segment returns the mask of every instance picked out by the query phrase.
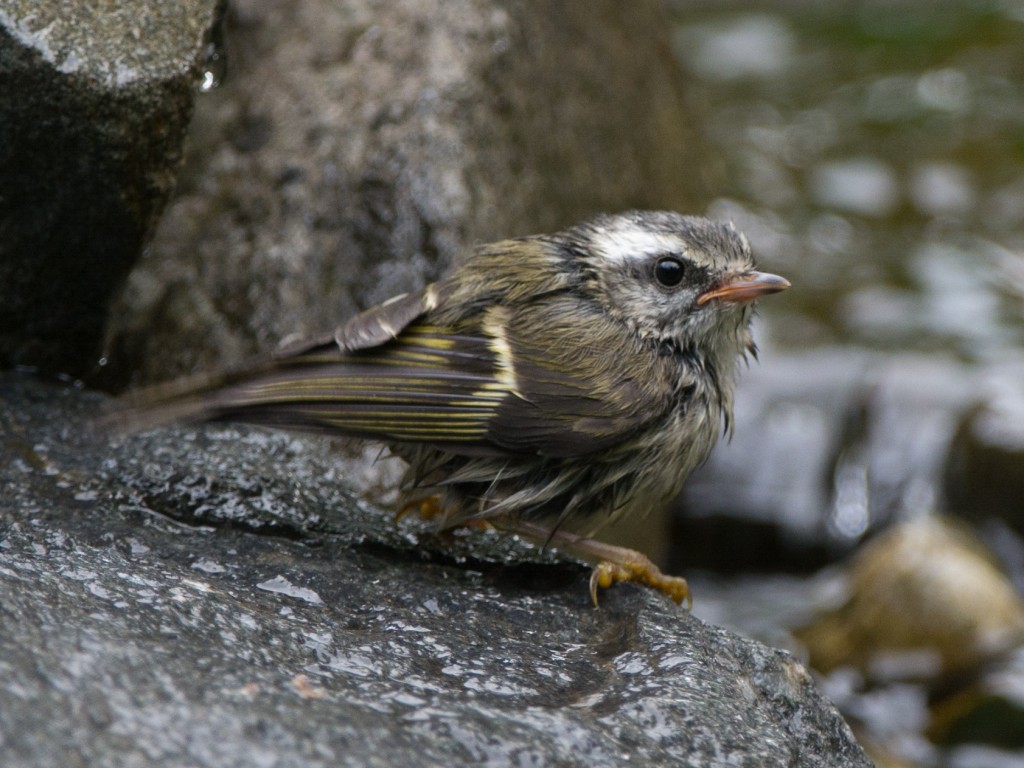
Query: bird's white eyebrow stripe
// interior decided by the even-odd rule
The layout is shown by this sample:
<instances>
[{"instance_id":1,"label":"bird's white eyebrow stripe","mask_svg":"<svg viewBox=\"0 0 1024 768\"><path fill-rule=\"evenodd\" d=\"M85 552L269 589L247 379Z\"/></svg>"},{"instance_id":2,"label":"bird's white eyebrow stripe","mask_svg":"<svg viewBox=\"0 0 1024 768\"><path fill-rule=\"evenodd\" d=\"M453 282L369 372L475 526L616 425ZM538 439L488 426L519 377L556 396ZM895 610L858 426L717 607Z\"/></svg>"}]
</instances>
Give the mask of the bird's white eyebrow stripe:
<instances>
[{"instance_id":1,"label":"bird's white eyebrow stripe","mask_svg":"<svg viewBox=\"0 0 1024 768\"><path fill-rule=\"evenodd\" d=\"M647 231L640 229L625 229L611 230L605 229L595 232L592 240L594 251L605 259L616 262L623 262L662 253L674 252L679 253L683 251L683 245L678 238L666 233Z\"/></svg>"}]
</instances>

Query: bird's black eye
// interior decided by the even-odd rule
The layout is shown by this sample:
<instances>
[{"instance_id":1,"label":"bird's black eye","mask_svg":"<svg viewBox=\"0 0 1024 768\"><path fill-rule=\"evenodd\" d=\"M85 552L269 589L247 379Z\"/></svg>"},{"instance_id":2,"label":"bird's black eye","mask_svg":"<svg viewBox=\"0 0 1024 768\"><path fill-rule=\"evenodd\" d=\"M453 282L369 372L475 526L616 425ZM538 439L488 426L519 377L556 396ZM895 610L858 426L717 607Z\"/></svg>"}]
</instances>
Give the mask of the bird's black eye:
<instances>
[{"instance_id":1,"label":"bird's black eye","mask_svg":"<svg viewBox=\"0 0 1024 768\"><path fill-rule=\"evenodd\" d=\"M682 282L685 272L685 268L683 262L677 257L663 257L658 260L654 268L654 277L661 286L668 288L672 288L677 286Z\"/></svg>"}]
</instances>

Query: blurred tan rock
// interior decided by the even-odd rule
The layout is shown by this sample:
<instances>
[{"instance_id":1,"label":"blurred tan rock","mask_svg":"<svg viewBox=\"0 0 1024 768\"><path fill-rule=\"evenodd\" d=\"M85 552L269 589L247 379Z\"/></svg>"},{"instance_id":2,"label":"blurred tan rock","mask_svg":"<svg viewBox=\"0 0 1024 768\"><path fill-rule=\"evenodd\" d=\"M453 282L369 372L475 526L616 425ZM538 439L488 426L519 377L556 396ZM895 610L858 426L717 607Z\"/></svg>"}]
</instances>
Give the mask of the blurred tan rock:
<instances>
[{"instance_id":1,"label":"blurred tan rock","mask_svg":"<svg viewBox=\"0 0 1024 768\"><path fill-rule=\"evenodd\" d=\"M1010 650L1024 639L1024 604L1011 583L991 559L984 547L964 529L941 519L928 518L895 526L861 549L848 568L848 602L795 634L808 648L811 667L826 674L844 665L858 669L869 681L913 680L934 681L966 673Z\"/></svg>"}]
</instances>

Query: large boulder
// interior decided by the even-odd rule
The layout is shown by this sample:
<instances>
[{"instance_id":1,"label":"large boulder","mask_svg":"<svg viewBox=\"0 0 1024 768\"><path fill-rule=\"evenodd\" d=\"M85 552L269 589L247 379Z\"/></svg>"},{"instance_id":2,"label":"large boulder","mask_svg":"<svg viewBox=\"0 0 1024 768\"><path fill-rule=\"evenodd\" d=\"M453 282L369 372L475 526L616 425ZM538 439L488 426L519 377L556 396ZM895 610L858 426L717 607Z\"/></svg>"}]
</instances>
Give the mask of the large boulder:
<instances>
[{"instance_id":1,"label":"large boulder","mask_svg":"<svg viewBox=\"0 0 1024 768\"><path fill-rule=\"evenodd\" d=\"M669 48L666 12L659 2L620 3L615 0L557 3L484 0L308 0L286 3L239 0L231 4L224 36L229 73L222 87L199 98L180 189L113 312L106 345L107 386L162 379L187 370L216 368L272 347L285 338L329 331L354 312L440 276L479 242L559 228L597 211L639 207L703 210L709 164Z\"/></svg>"},{"instance_id":2,"label":"large boulder","mask_svg":"<svg viewBox=\"0 0 1024 768\"><path fill-rule=\"evenodd\" d=\"M663 597L627 584L605 591L597 610L588 601L588 568L491 532L471 531L440 538L415 519L402 520L351 497L324 442L225 427L166 431L109 445L88 433L87 421L98 412L98 396L9 374L0 381L0 701L0 750L7 766L357 766L505 764L612 766L869 766L845 723L792 656L701 622Z\"/></svg>"},{"instance_id":3,"label":"large boulder","mask_svg":"<svg viewBox=\"0 0 1024 768\"><path fill-rule=\"evenodd\" d=\"M198 87L211 54L219 13L219 0L193 0L156 4L143 0L102 3L69 3L58 0L5 0L0 9L0 212L0 368L19 363L79 375L96 365L110 299L140 254L173 187Z\"/></svg>"}]
</instances>

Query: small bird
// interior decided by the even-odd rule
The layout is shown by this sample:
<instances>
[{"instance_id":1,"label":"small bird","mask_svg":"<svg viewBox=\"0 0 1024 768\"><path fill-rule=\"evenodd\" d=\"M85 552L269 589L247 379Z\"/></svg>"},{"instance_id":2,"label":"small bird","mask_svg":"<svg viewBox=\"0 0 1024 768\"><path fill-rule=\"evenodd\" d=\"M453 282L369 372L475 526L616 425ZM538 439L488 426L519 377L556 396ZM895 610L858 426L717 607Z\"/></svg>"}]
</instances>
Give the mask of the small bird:
<instances>
[{"instance_id":1,"label":"small bird","mask_svg":"<svg viewBox=\"0 0 1024 768\"><path fill-rule=\"evenodd\" d=\"M590 580L590 597L619 581L637 581L666 593L676 602L691 601L686 580L664 574L642 553L590 539L599 527L625 514L639 523L649 510L667 505L679 492L687 475L707 457L721 432L729 430L738 360L757 353L750 331L754 299L788 288L786 279L755 270L749 243L732 225L670 212L633 211L596 217L558 233L511 239L481 246L452 274L416 292L399 295L352 318L329 336L291 347L234 372L184 379L127 396L109 419L120 431L139 431L173 423L231 421L381 441L409 464L402 486L407 508L429 498L440 529L481 521L597 563Z\"/></svg>"}]
</instances>

